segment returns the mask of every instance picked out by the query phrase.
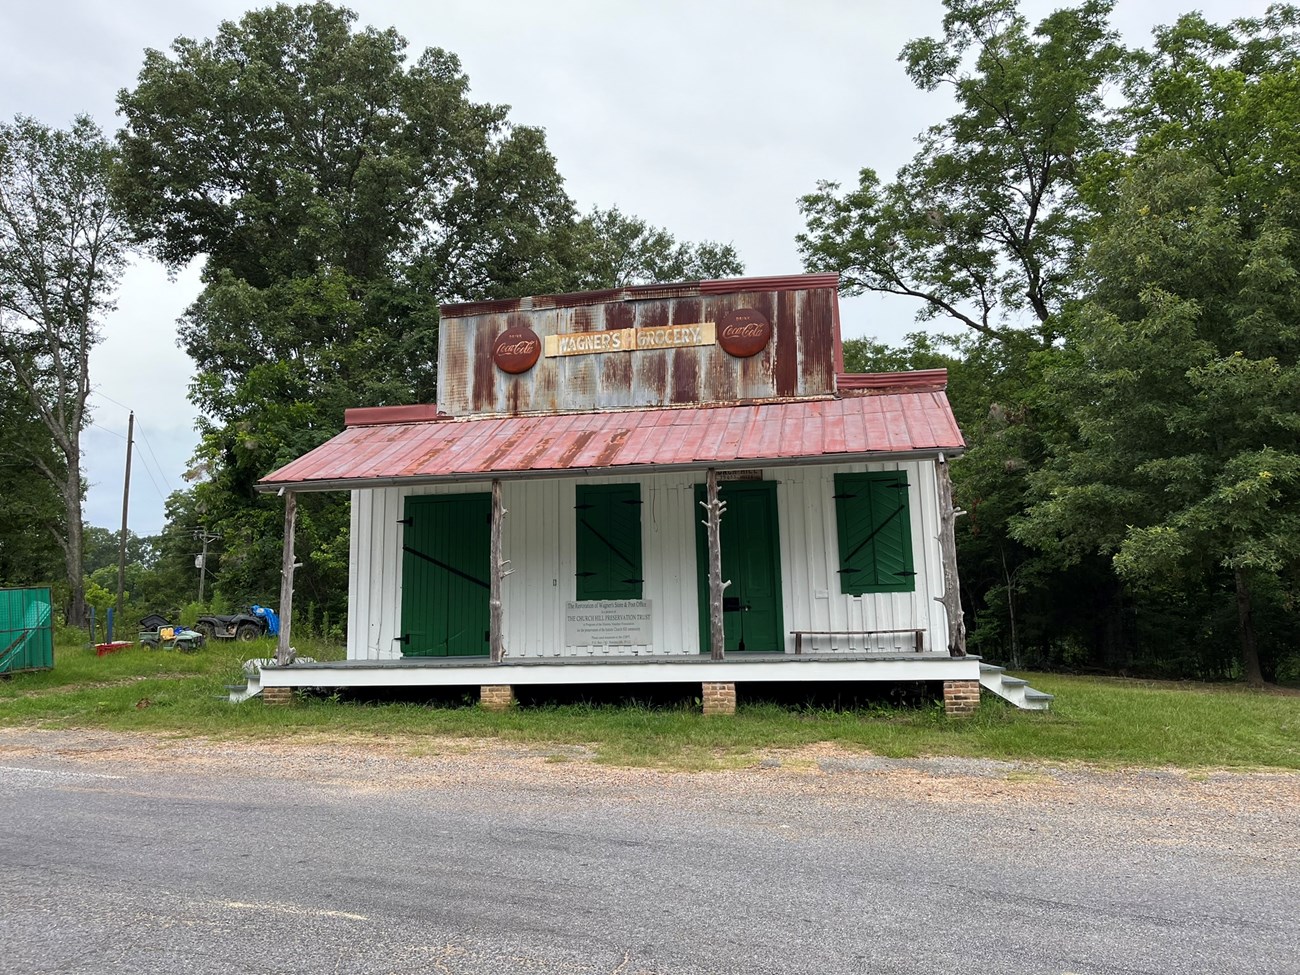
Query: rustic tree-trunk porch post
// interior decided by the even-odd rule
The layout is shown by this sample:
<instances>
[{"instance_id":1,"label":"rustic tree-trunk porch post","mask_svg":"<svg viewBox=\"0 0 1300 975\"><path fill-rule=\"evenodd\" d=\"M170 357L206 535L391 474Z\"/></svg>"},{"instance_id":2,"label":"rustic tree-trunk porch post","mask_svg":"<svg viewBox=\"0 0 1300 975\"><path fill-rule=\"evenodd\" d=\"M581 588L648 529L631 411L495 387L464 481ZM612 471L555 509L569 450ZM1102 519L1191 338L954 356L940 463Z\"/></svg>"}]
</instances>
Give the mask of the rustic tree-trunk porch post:
<instances>
[{"instance_id":1,"label":"rustic tree-trunk porch post","mask_svg":"<svg viewBox=\"0 0 1300 975\"><path fill-rule=\"evenodd\" d=\"M502 581L509 572L502 557L502 540L503 518L507 512L502 503L500 479L493 479L491 483L490 575L490 596L489 600L490 614L490 660L494 663L502 663L506 653L503 632Z\"/></svg>"},{"instance_id":2,"label":"rustic tree-trunk porch post","mask_svg":"<svg viewBox=\"0 0 1300 975\"><path fill-rule=\"evenodd\" d=\"M944 588L944 595L935 598L942 603L946 612L948 635L948 649L951 657L966 657L966 630L961 606L955 537L955 518L957 513L954 507L948 461L944 454L940 452L935 462L938 491L938 501L940 524L939 538Z\"/></svg>"},{"instance_id":3,"label":"rustic tree-trunk porch post","mask_svg":"<svg viewBox=\"0 0 1300 975\"><path fill-rule=\"evenodd\" d=\"M723 591L730 585L730 581L723 581L721 577L720 525L722 514L725 510L725 503L720 500L716 468L709 468L707 472L707 501L704 505L707 515L706 520L709 569L710 643L711 659L719 661L725 659L725 642L723 608Z\"/></svg>"},{"instance_id":4,"label":"rustic tree-trunk porch post","mask_svg":"<svg viewBox=\"0 0 1300 975\"><path fill-rule=\"evenodd\" d=\"M281 590L279 607L280 617L280 627L276 655L276 665L285 666L292 662L293 653L290 643L293 591L293 577L295 566L294 545L297 500L295 491L285 489L285 514Z\"/></svg>"}]
</instances>

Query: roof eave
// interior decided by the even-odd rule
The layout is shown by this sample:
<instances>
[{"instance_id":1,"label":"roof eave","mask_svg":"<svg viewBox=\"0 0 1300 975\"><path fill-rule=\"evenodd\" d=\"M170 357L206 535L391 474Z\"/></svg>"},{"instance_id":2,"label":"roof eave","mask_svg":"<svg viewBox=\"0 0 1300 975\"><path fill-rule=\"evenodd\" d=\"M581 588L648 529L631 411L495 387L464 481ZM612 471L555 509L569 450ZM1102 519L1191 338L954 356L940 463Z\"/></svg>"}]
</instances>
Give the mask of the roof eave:
<instances>
[{"instance_id":1,"label":"roof eave","mask_svg":"<svg viewBox=\"0 0 1300 975\"><path fill-rule=\"evenodd\" d=\"M721 471L742 469L844 464L933 458L942 455L954 459L965 453L963 445L908 450L806 455L794 457L736 459L723 462L701 462L667 465L623 465L577 468L480 471L441 475L417 475L294 481L261 481L255 487L260 494L291 490L297 492L316 492L476 482L605 476L634 476L715 469Z\"/></svg>"}]
</instances>

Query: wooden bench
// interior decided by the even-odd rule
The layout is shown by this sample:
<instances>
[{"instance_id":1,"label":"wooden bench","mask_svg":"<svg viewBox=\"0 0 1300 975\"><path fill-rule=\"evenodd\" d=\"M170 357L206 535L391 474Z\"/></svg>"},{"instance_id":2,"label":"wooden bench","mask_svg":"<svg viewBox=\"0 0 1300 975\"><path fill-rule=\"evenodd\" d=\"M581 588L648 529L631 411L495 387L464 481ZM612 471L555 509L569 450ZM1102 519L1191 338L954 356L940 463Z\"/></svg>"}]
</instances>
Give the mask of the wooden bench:
<instances>
[{"instance_id":1,"label":"wooden bench","mask_svg":"<svg viewBox=\"0 0 1300 975\"><path fill-rule=\"evenodd\" d=\"M803 637L826 636L869 636L893 634L910 633L914 635L916 653L924 653L924 628L898 628L900 629L856 630L837 630L823 631L795 630L790 632L795 638L795 655L802 654Z\"/></svg>"}]
</instances>

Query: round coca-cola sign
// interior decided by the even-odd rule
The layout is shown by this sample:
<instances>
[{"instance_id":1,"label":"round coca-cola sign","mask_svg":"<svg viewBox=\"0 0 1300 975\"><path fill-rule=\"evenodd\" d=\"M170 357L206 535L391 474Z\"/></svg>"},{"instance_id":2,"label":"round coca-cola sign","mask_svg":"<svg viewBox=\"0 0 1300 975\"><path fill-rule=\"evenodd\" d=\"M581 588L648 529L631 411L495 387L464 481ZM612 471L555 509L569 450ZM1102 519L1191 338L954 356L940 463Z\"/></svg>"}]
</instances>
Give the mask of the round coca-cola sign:
<instances>
[{"instance_id":1,"label":"round coca-cola sign","mask_svg":"<svg viewBox=\"0 0 1300 975\"><path fill-rule=\"evenodd\" d=\"M542 344L537 335L527 326L512 326L496 337L492 349L492 358L497 367L509 374L518 374L526 372L534 366L540 357Z\"/></svg>"},{"instance_id":2,"label":"round coca-cola sign","mask_svg":"<svg viewBox=\"0 0 1300 975\"><path fill-rule=\"evenodd\" d=\"M736 309L727 313L717 325L717 343L730 355L741 358L754 356L766 347L771 337L772 327L765 315L755 309Z\"/></svg>"}]
</instances>

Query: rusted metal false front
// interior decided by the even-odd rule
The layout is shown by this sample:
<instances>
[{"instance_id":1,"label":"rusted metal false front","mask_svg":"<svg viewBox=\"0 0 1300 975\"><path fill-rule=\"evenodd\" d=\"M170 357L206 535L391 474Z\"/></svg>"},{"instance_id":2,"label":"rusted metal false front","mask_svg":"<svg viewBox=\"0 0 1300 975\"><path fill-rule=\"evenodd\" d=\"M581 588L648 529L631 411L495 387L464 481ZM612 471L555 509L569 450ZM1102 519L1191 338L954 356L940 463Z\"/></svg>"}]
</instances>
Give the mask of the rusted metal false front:
<instances>
[{"instance_id":1,"label":"rusted metal false front","mask_svg":"<svg viewBox=\"0 0 1300 975\"><path fill-rule=\"evenodd\" d=\"M635 287L612 291L443 306L441 314L438 407L444 413L461 416L580 411L693 404L721 404L772 399L826 396L834 392L839 338L837 324L837 276L824 274Z\"/></svg>"}]
</instances>

